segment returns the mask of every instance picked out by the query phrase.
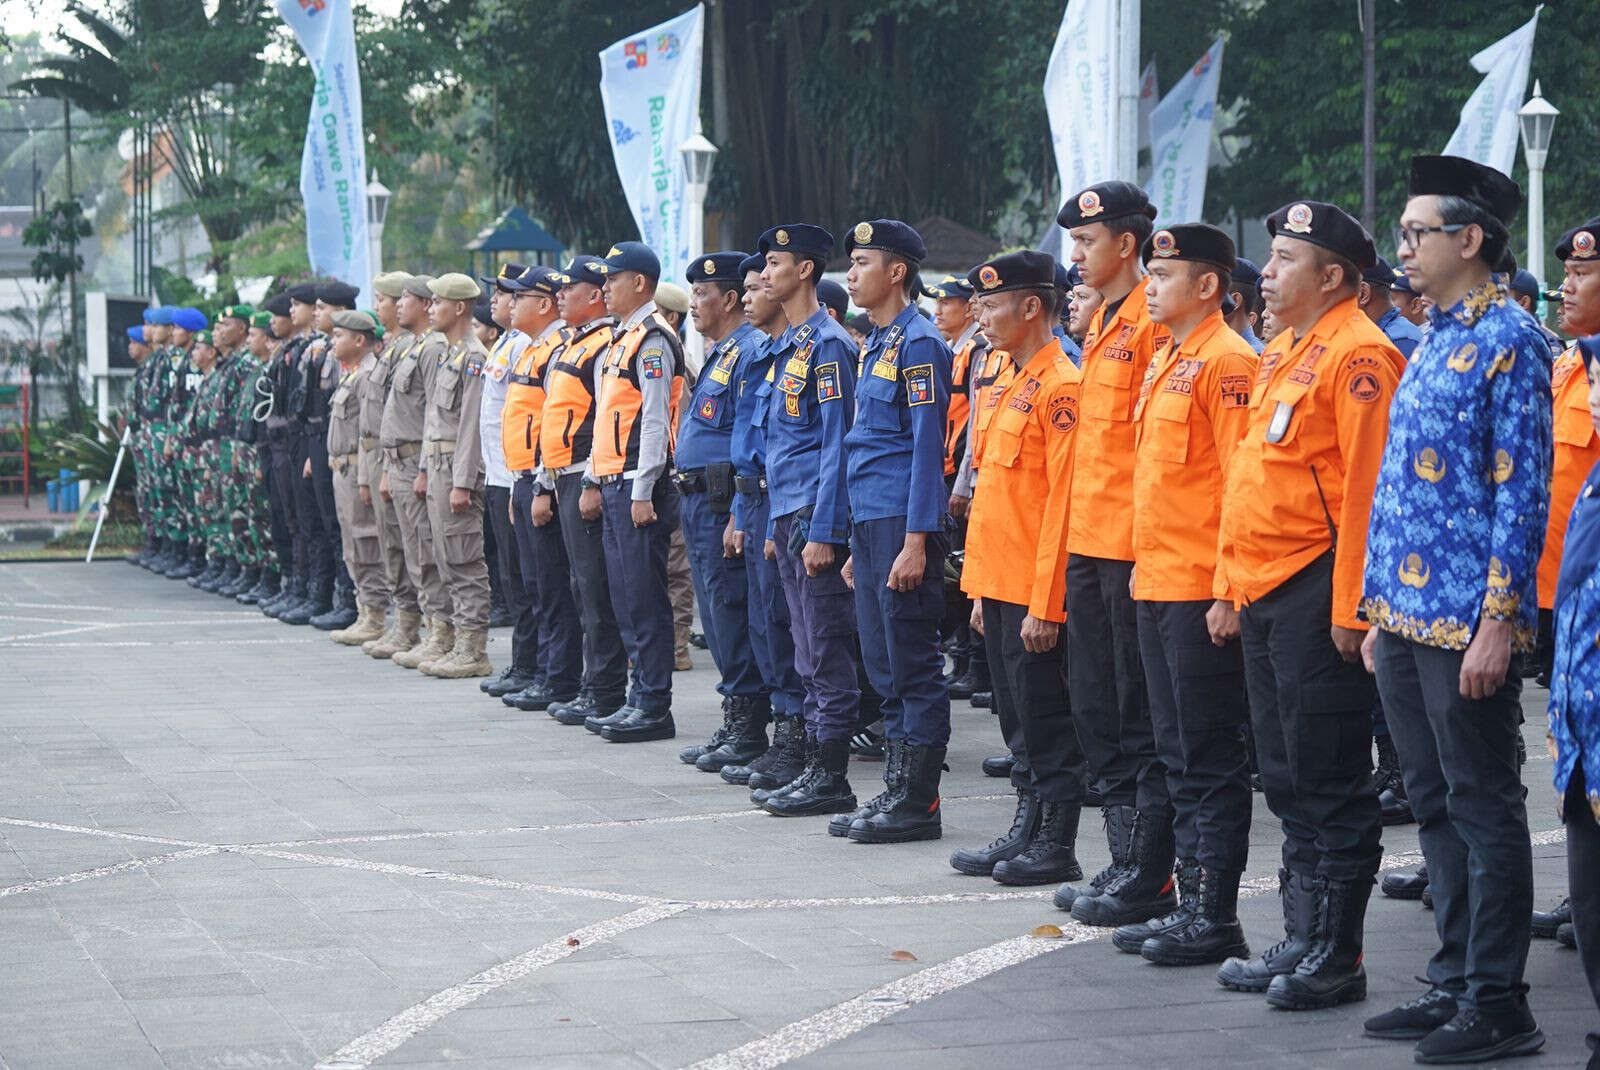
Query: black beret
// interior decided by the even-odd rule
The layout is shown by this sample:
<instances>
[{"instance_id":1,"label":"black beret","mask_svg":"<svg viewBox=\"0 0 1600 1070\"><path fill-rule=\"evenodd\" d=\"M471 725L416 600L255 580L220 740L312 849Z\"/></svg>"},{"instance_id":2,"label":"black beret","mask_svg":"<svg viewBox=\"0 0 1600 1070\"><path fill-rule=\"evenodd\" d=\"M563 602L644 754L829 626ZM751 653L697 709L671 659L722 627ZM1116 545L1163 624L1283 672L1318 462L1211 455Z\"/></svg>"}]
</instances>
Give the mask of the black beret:
<instances>
[{"instance_id":1,"label":"black beret","mask_svg":"<svg viewBox=\"0 0 1600 1070\"><path fill-rule=\"evenodd\" d=\"M1261 276L1260 270L1252 260L1242 257L1236 257L1235 263L1231 273L1232 284L1259 288Z\"/></svg>"},{"instance_id":2,"label":"black beret","mask_svg":"<svg viewBox=\"0 0 1600 1070\"><path fill-rule=\"evenodd\" d=\"M1600 217L1596 217L1566 232L1555 246L1555 256L1559 261L1574 260L1591 260L1600 259Z\"/></svg>"},{"instance_id":3,"label":"black beret","mask_svg":"<svg viewBox=\"0 0 1600 1070\"><path fill-rule=\"evenodd\" d=\"M938 282L931 285L924 285L921 291L923 295L933 299L957 298L965 300L972 296L973 286L969 279L963 276L947 275Z\"/></svg>"},{"instance_id":4,"label":"black beret","mask_svg":"<svg viewBox=\"0 0 1600 1070\"><path fill-rule=\"evenodd\" d=\"M1141 251L1142 262L1147 265L1153 259L1167 259L1199 262L1217 266L1230 276L1236 260L1234 241L1223 231L1209 224L1195 223L1175 225L1155 231L1145 242Z\"/></svg>"},{"instance_id":5,"label":"black beret","mask_svg":"<svg viewBox=\"0 0 1600 1070\"><path fill-rule=\"evenodd\" d=\"M1068 289L1074 289L1078 286L1083 285L1083 276L1080 266L1074 263L1066 271Z\"/></svg>"},{"instance_id":6,"label":"black beret","mask_svg":"<svg viewBox=\"0 0 1600 1070\"><path fill-rule=\"evenodd\" d=\"M690 284L707 281L735 283L742 285L744 276L743 265L747 259L747 254L741 251L723 251L711 253L706 253L690 262L685 273L686 279Z\"/></svg>"},{"instance_id":7,"label":"black beret","mask_svg":"<svg viewBox=\"0 0 1600 1070\"><path fill-rule=\"evenodd\" d=\"M1318 201L1299 201L1282 207L1267 218L1269 235L1290 237L1323 247L1351 261L1361 271L1376 263L1377 252L1373 241L1359 221L1337 206Z\"/></svg>"},{"instance_id":8,"label":"black beret","mask_svg":"<svg viewBox=\"0 0 1600 1070\"><path fill-rule=\"evenodd\" d=\"M1528 270L1517 270L1509 281L1509 287L1513 293L1533 299L1537 299L1541 292L1538 281Z\"/></svg>"},{"instance_id":9,"label":"black beret","mask_svg":"<svg viewBox=\"0 0 1600 1070\"><path fill-rule=\"evenodd\" d=\"M1395 270L1391 264L1382 257L1378 257L1374 264L1362 270L1362 279L1372 286L1387 289L1393 285L1395 277Z\"/></svg>"},{"instance_id":10,"label":"black beret","mask_svg":"<svg viewBox=\"0 0 1600 1070\"><path fill-rule=\"evenodd\" d=\"M486 301L479 301L473 305L473 316L480 323L496 329L501 329L493 318L490 304Z\"/></svg>"},{"instance_id":11,"label":"black beret","mask_svg":"<svg viewBox=\"0 0 1600 1070\"><path fill-rule=\"evenodd\" d=\"M1576 344L1587 366L1593 368L1600 363L1600 334L1579 339Z\"/></svg>"},{"instance_id":12,"label":"black beret","mask_svg":"<svg viewBox=\"0 0 1600 1070\"><path fill-rule=\"evenodd\" d=\"M291 298L289 292L283 292L269 299L262 305L263 309L273 315L286 317L290 315L291 307Z\"/></svg>"},{"instance_id":13,"label":"black beret","mask_svg":"<svg viewBox=\"0 0 1600 1070\"><path fill-rule=\"evenodd\" d=\"M844 287L838 283L827 279L818 280L816 291L819 302L823 307L833 310L840 317L845 316L848 310L849 299Z\"/></svg>"},{"instance_id":14,"label":"black beret","mask_svg":"<svg viewBox=\"0 0 1600 1070\"><path fill-rule=\"evenodd\" d=\"M1056 262L1054 256L1034 250L1025 250L997 257L974 268L967 276L978 294L996 293L1022 289L1054 289L1056 284Z\"/></svg>"},{"instance_id":15,"label":"black beret","mask_svg":"<svg viewBox=\"0 0 1600 1070\"><path fill-rule=\"evenodd\" d=\"M834 239L830 232L819 226L803 223L794 223L773 227L764 232L758 240L758 252L764 254L770 251L788 252L798 256L811 256L827 259L834 250Z\"/></svg>"},{"instance_id":16,"label":"black beret","mask_svg":"<svg viewBox=\"0 0 1600 1070\"><path fill-rule=\"evenodd\" d=\"M316 300L330 306L351 309L355 308L359 294L358 289L343 282L333 281L319 284L315 288Z\"/></svg>"},{"instance_id":17,"label":"black beret","mask_svg":"<svg viewBox=\"0 0 1600 1070\"><path fill-rule=\"evenodd\" d=\"M317 299L317 285L312 283L302 283L289 287L284 294L292 301L310 305L315 303Z\"/></svg>"},{"instance_id":18,"label":"black beret","mask_svg":"<svg viewBox=\"0 0 1600 1070\"><path fill-rule=\"evenodd\" d=\"M877 219L857 223L847 236L845 244L847 255L856 248L881 250L919 264L926 259L927 251L922 238L914 228L898 220L888 219Z\"/></svg>"},{"instance_id":19,"label":"black beret","mask_svg":"<svg viewBox=\"0 0 1600 1070\"><path fill-rule=\"evenodd\" d=\"M1131 183L1122 181L1110 181L1091 186L1079 193L1062 207L1057 217L1058 226L1070 229L1093 223L1106 223L1133 216L1143 216L1151 220L1156 218L1158 211L1141 188Z\"/></svg>"},{"instance_id":20,"label":"black beret","mask_svg":"<svg viewBox=\"0 0 1600 1070\"><path fill-rule=\"evenodd\" d=\"M764 256L760 254L753 254L744 258L739 265L739 270L741 277L753 271L759 274L764 270L765 264Z\"/></svg>"},{"instance_id":21,"label":"black beret","mask_svg":"<svg viewBox=\"0 0 1600 1070\"><path fill-rule=\"evenodd\" d=\"M1515 216L1523 197L1521 188L1507 175L1484 164L1457 156L1416 156L1411 159L1408 191L1410 196L1436 195L1461 197L1479 206L1502 224L1508 224Z\"/></svg>"}]
</instances>

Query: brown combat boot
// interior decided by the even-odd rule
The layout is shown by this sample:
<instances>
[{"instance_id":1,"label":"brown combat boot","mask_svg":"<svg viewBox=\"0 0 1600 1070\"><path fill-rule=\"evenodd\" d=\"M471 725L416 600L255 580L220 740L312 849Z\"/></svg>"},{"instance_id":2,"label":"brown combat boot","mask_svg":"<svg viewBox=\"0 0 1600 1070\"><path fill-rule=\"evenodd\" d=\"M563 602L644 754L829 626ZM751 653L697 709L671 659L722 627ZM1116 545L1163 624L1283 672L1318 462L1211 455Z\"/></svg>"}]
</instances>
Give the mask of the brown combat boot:
<instances>
[{"instance_id":1,"label":"brown combat boot","mask_svg":"<svg viewBox=\"0 0 1600 1070\"><path fill-rule=\"evenodd\" d=\"M454 632L451 624L445 617L430 617L427 637L408 650L392 655L391 661L395 664L408 669L418 669L423 662L444 657L452 651L454 643Z\"/></svg>"},{"instance_id":2,"label":"brown combat boot","mask_svg":"<svg viewBox=\"0 0 1600 1070\"><path fill-rule=\"evenodd\" d=\"M384 635L379 638L362 644L362 649L371 657L382 660L411 649L418 643L421 615L415 611L397 610Z\"/></svg>"},{"instance_id":3,"label":"brown combat boot","mask_svg":"<svg viewBox=\"0 0 1600 1070\"><path fill-rule=\"evenodd\" d=\"M357 620L348 628L332 632L330 638L343 645L356 646L378 639L387 633L384 620L385 612L383 608L357 604Z\"/></svg>"},{"instance_id":4,"label":"brown combat boot","mask_svg":"<svg viewBox=\"0 0 1600 1070\"><path fill-rule=\"evenodd\" d=\"M462 628L456 632L453 651L446 657L423 663L420 667L421 671L435 677L451 679L489 676L493 670L485 652L488 630L480 628Z\"/></svg>"}]
</instances>

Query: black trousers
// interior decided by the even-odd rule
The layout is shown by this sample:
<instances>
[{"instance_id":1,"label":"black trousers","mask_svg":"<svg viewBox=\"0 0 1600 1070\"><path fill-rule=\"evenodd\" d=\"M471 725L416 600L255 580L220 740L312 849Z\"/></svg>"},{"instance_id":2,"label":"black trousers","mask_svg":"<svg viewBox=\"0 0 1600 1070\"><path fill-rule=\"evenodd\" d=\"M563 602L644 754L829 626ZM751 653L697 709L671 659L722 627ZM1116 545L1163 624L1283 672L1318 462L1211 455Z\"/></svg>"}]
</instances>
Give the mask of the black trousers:
<instances>
[{"instance_id":1,"label":"black trousers","mask_svg":"<svg viewBox=\"0 0 1600 1070\"><path fill-rule=\"evenodd\" d=\"M344 559L341 536L333 487L333 478L326 442L326 420L307 424L308 453L312 466L312 484L332 574L342 589L350 589L352 585Z\"/></svg>"},{"instance_id":2,"label":"black trousers","mask_svg":"<svg viewBox=\"0 0 1600 1070\"><path fill-rule=\"evenodd\" d=\"M1081 803L1084 796L1085 764L1074 723L1074 713L1067 689L1068 657L1067 629L1063 628L1054 651L1032 654L1024 648L1019 631L1028 608L986 597L982 602L984 637L991 673L995 708L1006 743L1014 759L1011 781L1014 787L1034 790L1044 801Z\"/></svg>"},{"instance_id":3,"label":"black trousers","mask_svg":"<svg viewBox=\"0 0 1600 1070\"><path fill-rule=\"evenodd\" d=\"M1596 1006L1600 1008L1600 827L1586 797L1584 774L1581 765L1573 772L1564 801L1563 813L1567 834L1569 889L1579 957Z\"/></svg>"},{"instance_id":4,"label":"black trousers","mask_svg":"<svg viewBox=\"0 0 1600 1070\"><path fill-rule=\"evenodd\" d=\"M1106 804L1160 809L1169 805L1165 771L1157 754L1140 658L1134 608L1129 590L1132 562L1069 555L1066 582L1068 644L1073 652L1068 664L1068 679L1078 738L1090 775L1098 782Z\"/></svg>"},{"instance_id":5,"label":"black trousers","mask_svg":"<svg viewBox=\"0 0 1600 1070\"><path fill-rule=\"evenodd\" d=\"M313 479L304 475L305 463L310 457L310 447L316 436L303 429L291 430L290 477L294 500L294 514L300 537L297 543L297 561L302 555L298 553L303 547L305 564L300 571L307 583L313 586L331 582L333 574L333 558L340 555L332 553L325 531ZM322 449L325 458L326 450L324 441Z\"/></svg>"},{"instance_id":6,"label":"black trousers","mask_svg":"<svg viewBox=\"0 0 1600 1070\"><path fill-rule=\"evenodd\" d=\"M1259 767L1267 803L1283 825L1283 866L1299 875L1341 881L1371 880L1381 860L1379 804L1370 788L1371 716L1376 687L1362 664L1343 660L1331 640L1332 553L1318 559L1272 592L1247 606L1240 615L1247 687Z\"/></svg>"},{"instance_id":7,"label":"black trousers","mask_svg":"<svg viewBox=\"0 0 1600 1070\"><path fill-rule=\"evenodd\" d=\"M512 490L512 532L516 545L519 567L534 610L538 628L537 648L539 657L537 674L551 692L564 699L577 693L583 672L582 633L571 570L568 564L559 517L538 528L530 517L536 489L532 476L521 476Z\"/></svg>"},{"instance_id":8,"label":"black trousers","mask_svg":"<svg viewBox=\"0 0 1600 1070\"><path fill-rule=\"evenodd\" d=\"M1245 727L1250 717L1245 692L1242 644L1236 639L1220 648L1213 644L1204 617L1214 602L1208 600L1169 602L1140 601L1135 603L1139 638L1156 744L1166 773L1173 810L1177 857L1196 859L1209 869L1242 872L1247 862L1252 805Z\"/></svg>"},{"instance_id":9,"label":"black trousers","mask_svg":"<svg viewBox=\"0 0 1600 1070\"><path fill-rule=\"evenodd\" d=\"M485 524L493 535L494 559L500 575L504 578L503 597L513 616L512 651L512 666L528 675L535 675L539 666L538 635L538 620L533 597L522 573L510 517L511 487L485 486Z\"/></svg>"},{"instance_id":10,"label":"black trousers","mask_svg":"<svg viewBox=\"0 0 1600 1070\"><path fill-rule=\"evenodd\" d=\"M574 471L557 479L557 507L568 559L576 584L583 632L584 682L603 706L622 705L628 685L627 660L611 601L601 518L591 522L583 520L579 511L582 474Z\"/></svg>"},{"instance_id":11,"label":"black trousers","mask_svg":"<svg viewBox=\"0 0 1600 1070\"><path fill-rule=\"evenodd\" d=\"M1428 868L1435 925L1441 945L1428 964L1427 978L1469 1008L1518 999L1527 991L1523 979L1528 950L1533 893L1531 846L1516 746L1519 731L1521 678L1513 673L1488 699L1472 700L1460 696L1459 677L1465 653L1427 646L1381 631L1374 652L1377 678Z\"/></svg>"},{"instance_id":12,"label":"black trousers","mask_svg":"<svg viewBox=\"0 0 1600 1070\"><path fill-rule=\"evenodd\" d=\"M292 462L292 446L285 435L270 438L258 452L258 459L263 471L268 496L271 538L280 574L286 578L302 567L304 551L295 522L293 492L289 469Z\"/></svg>"}]
</instances>

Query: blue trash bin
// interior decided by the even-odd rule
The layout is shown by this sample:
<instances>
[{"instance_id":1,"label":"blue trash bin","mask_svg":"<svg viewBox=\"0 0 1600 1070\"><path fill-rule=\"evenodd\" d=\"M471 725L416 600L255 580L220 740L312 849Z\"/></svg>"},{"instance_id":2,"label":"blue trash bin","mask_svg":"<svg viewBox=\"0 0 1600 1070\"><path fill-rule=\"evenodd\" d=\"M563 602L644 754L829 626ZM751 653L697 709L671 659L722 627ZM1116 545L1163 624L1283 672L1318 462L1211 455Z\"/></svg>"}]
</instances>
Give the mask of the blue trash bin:
<instances>
[{"instance_id":1,"label":"blue trash bin","mask_svg":"<svg viewBox=\"0 0 1600 1070\"><path fill-rule=\"evenodd\" d=\"M59 480L51 480L47 482L47 507L49 512L53 513L61 511L60 506Z\"/></svg>"}]
</instances>

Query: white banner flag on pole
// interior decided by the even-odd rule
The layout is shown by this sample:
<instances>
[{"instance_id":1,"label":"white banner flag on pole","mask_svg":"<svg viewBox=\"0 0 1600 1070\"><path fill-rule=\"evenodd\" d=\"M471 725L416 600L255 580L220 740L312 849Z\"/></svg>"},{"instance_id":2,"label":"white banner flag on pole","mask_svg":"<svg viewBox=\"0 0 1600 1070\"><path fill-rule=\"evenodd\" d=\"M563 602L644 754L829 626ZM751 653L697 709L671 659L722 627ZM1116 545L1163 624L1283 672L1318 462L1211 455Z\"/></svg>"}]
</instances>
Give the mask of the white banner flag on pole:
<instances>
[{"instance_id":1,"label":"white banner flag on pole","mask_svg":"<svg viewBox=\"0 0 1600 1070\"><path fill-rule=\"evenodd\" d=\"M1160 102L1151 114L1152 172L1146 192L1159 211L1157 225L1198 221L1204 218L1204 199L1224 42L1219 38Z\"/></svg>"},{"instance_id":2,"label":"white banner flag on pole","mask_svg":"<svg viewBox=\"0 0 1600 1070\"><path fill-rule=\"evenodd\" d=\"M1509 175L1514 166L1519 133L1518 111L1525 99L1535 34L1542 3L1529 21L1510 34L1472 56L1470 62L1474 69L1486 75L1461 110L1458 125L1444 149L1444 154L1464 157L1495 168Z\"/></svg>"},{"instance_id":3,"label":"white banner flag on pole","mask_svg":"<svg viewBox=\"0 0 1600 1070\"><path fill-rule=\"evenodd\" d=\"M678 148L695 131L701 92L703 6L699 5L679 16L617 42L599 53L601 68L600 90L618 174L643 242L659 255L663 281L683 282L688 258L698 252L701 236L683 234L686 166Z\"/></svg>"},{"instance_id":4,"label":"white banner flag on pole","mask_svg":"<svg viewBox=\"0 0 1600 1070\"><path fill-rule=\"evenodd\" d=\"M1043 89L1063 202L1087 186L1113 177L1116 172L1115 117L1118 105L1114 77L1118 53L1116 36L1117 0L1069 0L1047 66ZM1039 248L1061 258L1065 235L1051 218Z\"/></svg>"},{"instance_id":5,"label":"white banner flag on pole","mask_svg":"<svg viewBox=\"0 0 1600 1070\"><path fill-rule=\"evenodd\" d=\"M1139 138L1137 148L1151 148L1151 114L1160 99L1156 61L1152 58L1141 73L1138 112Z\"/></svg>"}]
</instances>

